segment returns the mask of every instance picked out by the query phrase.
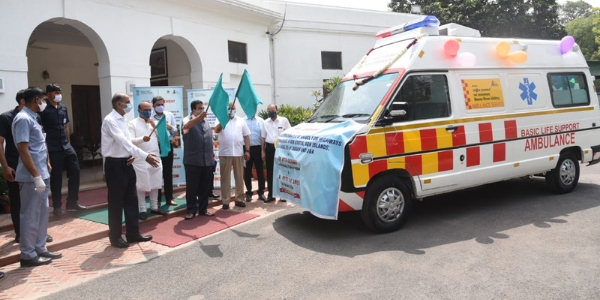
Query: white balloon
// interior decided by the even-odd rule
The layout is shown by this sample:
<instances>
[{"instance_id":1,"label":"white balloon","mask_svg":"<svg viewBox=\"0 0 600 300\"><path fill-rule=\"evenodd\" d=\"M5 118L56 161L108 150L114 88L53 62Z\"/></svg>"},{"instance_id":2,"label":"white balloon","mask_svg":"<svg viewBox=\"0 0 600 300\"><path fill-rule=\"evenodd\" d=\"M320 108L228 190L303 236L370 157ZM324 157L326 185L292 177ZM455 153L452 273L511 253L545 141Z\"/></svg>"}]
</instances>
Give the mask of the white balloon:
<instances>
[{"instance_id":1,"label":"white balloon","mask_svg":"<svg viewBox=\"0 0 600 300\"><path fill-rule=\"evenodd\" d=\"M473 54L469 52L461 52L463 53L459 53L456 57L456 59L459 63L460 64L465 67L471 67L475 65L477 60L474 54Z\"/></svg>"},{"instance_id":2,"label":"white balloon","mask_svg":"<svg viewBox=\"0 0 600 300\"><path fill-rule=\"evenodd\" d=\"M579 58L579 57L576 53L572 52L569 52L563 55L562 54L563 60L564 62L568 64L573 64L577 62Z\"/></svg>"}]
</instances>

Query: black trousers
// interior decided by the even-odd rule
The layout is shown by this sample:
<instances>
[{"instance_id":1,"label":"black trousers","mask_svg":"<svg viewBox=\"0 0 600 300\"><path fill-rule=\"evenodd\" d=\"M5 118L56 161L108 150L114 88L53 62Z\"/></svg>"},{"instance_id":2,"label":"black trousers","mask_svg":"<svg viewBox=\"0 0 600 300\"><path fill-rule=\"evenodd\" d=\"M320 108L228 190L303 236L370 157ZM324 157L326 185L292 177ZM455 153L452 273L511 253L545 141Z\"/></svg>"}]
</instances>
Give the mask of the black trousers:
<instances>
[{"instance_id":1,"label":"black trousers","mask_svg":"<svg viewBox=\"0 0 600 300\"><path fill-rule=\"evenodd\" d=\"M104 168L108 193L108 214L109 238L111 243L116 243L121 236L122 232L122 213L124 210L126 226L126 236L130 237L139 235L139 216L136 183L136 175L133 166L127 164L127 158L116 158L106 157Z\"/></svg>"},{"instance_id":2,"label":"black trousers","mask_svg":"<svg viewBox=\"0 0 600 300\"><path fill-rule=\"evenodd\" d=\"M207 211L208 203L208 197L211 191L211 182L213 175L213 166L194 166L185 164L186 186L186 198L187 212L191 214L198 212L201 214Z\"/></svg>"},{"instance_id":3,"label":"black trousers","mask_svg":"<svg viewBox=\"0 0 600 300\"><path fill-rule=\"evenodd\" d=\"M250 146L250 159L245 163L244 174L244 178L246 190L246 195L252 195L252 164L256 170L258 179L258 195L264 195L265 183L261 146L257 145L258 146Z\"/></svg>"},{"instance_id":4,"label":"black trousers","mask_svg":"<svg viewBox=\"0 0 600 300\"><path fill-rule=\"evenodd\" d=\"M173 162L174 158L173 151L173 147L171 147L171 151L169 153L166 157L161 157L163 169L164 192L164 196L167 202L174 199L173 192ZM161 206L161 201L162 189L159 189L158 194L158 206Z\"/></svg>"},{"instance_id":5,"label":"black trousers","mask_svg":"<svg viewBox=\"0 0 600 300\"><path fill-rule=\"evenodd\" d=\"M55 151L49 152L49 156L52 169L50 175L50 188L52 196L52 206L55 208L61 208L62 206L61 200L62 178L63 169L67 171L68 185L67 205L77 203L80 184L80 168L77 154L71 146L63 151Z\"/></svg>"},{"instance_id":6,"label":"black trousers","mask_svg":"<svg viewBox=\"0 0 600 300\"><path fill-rule=\"evenodd\" d=\"M11 217L13 224L14 230L16 234L16 237L20 237L20 207L21 207L19 183L15 181L11 182L7 181L8 187L8 195L10 199L10 209ZM16 170L16 166L14 169Z\"/></svg>"},{"instance_id":7,"label":"black trousers","mask_svg":"<svg viewBox=\"0 0 600 300\"><path fill-rule=\"evenodd\" d=\"M265 149L266 163L267 171L268 191L269 195L268 196L269 198L273 197L273 165L274 161L275 149L274 144L269 143L265 143Z\"/></svg>"}]
</instances>

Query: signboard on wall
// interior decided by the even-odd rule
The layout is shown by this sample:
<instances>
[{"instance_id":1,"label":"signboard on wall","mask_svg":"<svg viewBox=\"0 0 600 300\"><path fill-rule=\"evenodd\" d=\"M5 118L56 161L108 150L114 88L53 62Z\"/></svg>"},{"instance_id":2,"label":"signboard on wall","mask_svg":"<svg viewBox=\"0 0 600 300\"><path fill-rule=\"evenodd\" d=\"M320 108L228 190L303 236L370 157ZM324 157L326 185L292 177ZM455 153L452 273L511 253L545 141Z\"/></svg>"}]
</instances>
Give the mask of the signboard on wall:
<instances>
[{"instance_id":1,"label":"signboard on wall","mask_svg":"<svg viewBox=\"0 0 600 300\"><path fill-rule=\"evenodd\" d=\"M174 115L175 123L170 125L176 126L180 133L183 116L183 86L162 86L160 87L133 87L133 93L134 115L138 118L137 106L143 101L147 101L152 102L152 98L159 95L165 99L165 110L170 112ZM173 185L178 186L185 184L185 172L183 164L183 149L179 141L179 147L173 147Z\"/></svg>"}]
</instances>

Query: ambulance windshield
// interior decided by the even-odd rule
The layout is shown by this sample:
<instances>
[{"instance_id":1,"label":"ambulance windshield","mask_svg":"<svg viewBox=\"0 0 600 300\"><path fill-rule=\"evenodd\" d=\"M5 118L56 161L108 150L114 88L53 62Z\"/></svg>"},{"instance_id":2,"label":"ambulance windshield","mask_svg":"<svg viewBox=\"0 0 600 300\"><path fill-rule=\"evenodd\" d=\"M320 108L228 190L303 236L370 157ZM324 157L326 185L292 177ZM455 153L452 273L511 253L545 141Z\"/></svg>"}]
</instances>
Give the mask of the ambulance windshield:
<instances>
[{"instance_id":1,"label":"ambulance windshield","mask_svg":"<svg viewBox=\"0 0 600 300\"><path fill-rule=\"evenodd\" d=\"M353 80L346 81L339 84L327 97L313 115L307 122L342 122L351 119L359 123L367 123L375 110L394 83L398 76L398 73L390 73L378 77L361 86L356 91L352 90L354 84Z\"/></svg>"}]
</instances>

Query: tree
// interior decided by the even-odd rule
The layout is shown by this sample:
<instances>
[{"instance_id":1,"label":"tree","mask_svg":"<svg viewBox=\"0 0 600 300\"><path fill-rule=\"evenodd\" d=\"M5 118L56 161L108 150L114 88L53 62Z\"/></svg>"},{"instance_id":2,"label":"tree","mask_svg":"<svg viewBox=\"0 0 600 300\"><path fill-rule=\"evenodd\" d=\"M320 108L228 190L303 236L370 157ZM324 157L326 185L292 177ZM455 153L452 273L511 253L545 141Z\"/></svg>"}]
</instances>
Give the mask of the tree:
<instances>
[{"instance_id":1,"label":"tree","mask_svg":"<svg viewBox=\"0 0 600 300\"><path fill-rule=\"evenodd\" d=\"M593 31L594 25L594 18L597 18L598 10L593 15L590 11L590 15L586 17L580 17L573 20L567 23L565 27L567 34L574 37L582 52L587 60L596 60L600 59L600 55L598 54L599 46L596 42L596 37Z\"/></svg>"},{"instance_id":2,"label":"tree","mask_svg":"<svg viewBox=\"0 0 600 300\"><path fill-rule=\"evenodd\" d=\"M437 16L441 24L456 23L480 30L482 36L495 37L516 37L546 39L558 39L565 35L564 29L558 22L558 6L555 0L524 0L520 1L506 0L483 1L479 0L455 0L443 1L421 0L391 0L388 6L392 11L409 13L412 5L421 5L421 14Z\"/></svg>"},{"instance_id":3,"label":"tree","mask_svg":"<svg viewBox=\"0 0 600 300\"><path fill-rule=\"evenodd\" d=\"M577 1L568 1L563 5L559 5L559 18L560 24L565 25L570 22L578 18L590 17L592 11L592 7L593 6L582 0Z\"/></svg>"}]
</instances>

